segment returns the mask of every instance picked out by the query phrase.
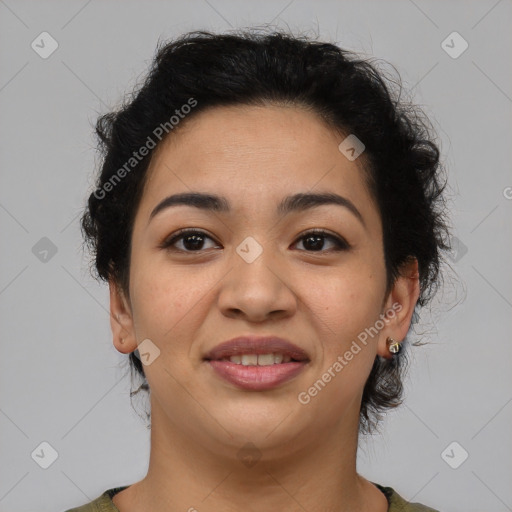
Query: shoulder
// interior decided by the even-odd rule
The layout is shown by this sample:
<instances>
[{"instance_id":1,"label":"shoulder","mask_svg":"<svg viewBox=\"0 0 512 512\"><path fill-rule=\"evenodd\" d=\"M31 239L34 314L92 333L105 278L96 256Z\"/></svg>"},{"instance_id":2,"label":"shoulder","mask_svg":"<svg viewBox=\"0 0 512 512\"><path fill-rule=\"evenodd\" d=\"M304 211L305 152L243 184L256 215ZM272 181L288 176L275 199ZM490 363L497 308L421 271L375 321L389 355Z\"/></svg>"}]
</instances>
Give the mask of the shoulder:
<instances>
[{"instance_id":1,"label":"shoulder","mask_svg":"<svg viewBox=\"0 0 512 512\"><path fill-rule=\"evenodd\" d=\"M372 482L376 486L385 494L389 504L388 512L440 512L432 508L422 504L414 502L408 502L397 493L393 488L380 485ZM65 512L119 512L112 501L112 497L119 492L127 487L123 487L108 489L93 501L75 508L66 510Z\"/></svg>"},{"instance_id":2,"label":"shoulder","mask_svg":"<svg viewBox=\"0 0 512 512\"><path fill-rule=\"evenodd\" d=\"M388 501L389 505L388 512L439 512L439 511L428 506L418 503L414 502L410 502L401 497L393 488L389 487L382 486L373 482L371 482L375 485L384 493Z\"/></svg>"},{"instance_id":3,"label":"shoulder","mask_svg":"<svg viewBox=\"0 0 512 512\"><path fill-rule=\"evenodd\" d=\"M86 504L70 509L69 509L64 512L119 512L119 511L112 501L112 497L119 492L128 486L124 486L106 490L102 494L92 501Z\"/></svg>"}]
</instances>

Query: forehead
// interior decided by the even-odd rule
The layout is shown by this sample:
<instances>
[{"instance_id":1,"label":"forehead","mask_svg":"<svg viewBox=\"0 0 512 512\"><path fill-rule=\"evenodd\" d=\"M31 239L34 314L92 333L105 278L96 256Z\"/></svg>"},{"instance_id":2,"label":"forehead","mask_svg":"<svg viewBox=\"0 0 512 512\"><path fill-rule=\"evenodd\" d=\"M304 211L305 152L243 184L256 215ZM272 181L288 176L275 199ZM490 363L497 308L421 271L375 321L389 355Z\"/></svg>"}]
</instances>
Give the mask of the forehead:
<instances>
[{"instance_id":1,"label":"forehead","mask_svg":"<svg viewBox=\"0 0 512 512\"><path fill-rule=\"evenodd\" d=\"M149 167L144 197L153 203L171 191L187 192L192 191L217 192L230 197L231 202L244 202L268 200L276 202L285 194L318 190L336 192L366 203L371 200L366 185L362 160L349 161L337 148L345 136L337 132L325 123L317 114L304 108L285 106L231 106L213 108L195 114L160 144L154 154Z\"/></svg>"}]
</instances>

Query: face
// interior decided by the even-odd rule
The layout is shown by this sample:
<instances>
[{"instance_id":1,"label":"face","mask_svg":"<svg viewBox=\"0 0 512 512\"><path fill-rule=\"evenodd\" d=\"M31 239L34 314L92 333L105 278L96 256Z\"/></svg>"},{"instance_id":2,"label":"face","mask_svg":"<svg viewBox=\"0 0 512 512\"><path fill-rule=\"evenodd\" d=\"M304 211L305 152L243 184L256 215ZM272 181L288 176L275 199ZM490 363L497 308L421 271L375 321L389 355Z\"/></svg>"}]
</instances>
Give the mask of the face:
<instances>
[{"instance_id":1,"label":"face","mask_svg":"<svg viewBox=\"0 0 512 512\"><path fill-rule=\"evenodd\" d=\"M234 107L213 108L192 118L158 148L151 161L148 178L133 226L129 297L126 301L111 283L111 309L121 319L113 324L115 346L122 352L131 352L145 339L150 362L144 368L151 390L152 411L160 410L159 420L175 433L192 437L199 444L224 455L250 441L261 449L285 451L341 431L348 424L356 427L363 388L377 354L387 357L386 336L401 340L407 332L415 294L400 282L387 297L381 221L378 210L366 186L360 159L349 161L337 148L343 139L312 113L295 107ZM299 347L308 357L278 380L258 388L257 377L226 378L205 357L220 344L237 336L278 336ZM169 196L193 192L220 197L227 208L214 210L185 204L161 204ZM336 194L342 198L338 204L309 202L307 208L277 208L288 197L297 194ZM380 329L363 343L361 333L377 325ZM382 322L383 314L393 309L394 315ZM402 308L392 308L399 301Z\"/></svg>"}]
</instances>

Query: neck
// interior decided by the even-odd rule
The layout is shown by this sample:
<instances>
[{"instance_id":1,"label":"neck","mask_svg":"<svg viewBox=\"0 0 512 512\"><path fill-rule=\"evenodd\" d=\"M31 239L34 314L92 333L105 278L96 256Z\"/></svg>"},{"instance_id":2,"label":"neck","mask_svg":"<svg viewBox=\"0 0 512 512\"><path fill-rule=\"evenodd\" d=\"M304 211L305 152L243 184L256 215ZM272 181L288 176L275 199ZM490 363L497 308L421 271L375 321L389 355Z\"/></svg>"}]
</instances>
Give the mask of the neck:
<instances>
[{"instance_id":1,"label":"neck","mask_svg":"<svg viewBox=\"0 0 512 512\"><path fill-rule=\"evenodd\" d=\"M247 509L249 503L252 510L266 510L322 512L343 512L372 509L381 512L387 511L387 502L383 494L369 482L356 473L358 414L347 423L348 415L328 432L307 435L309 442L294 440L287 447L281 444L275 449L256 450L261 459L244 459L237 449L221 448L216 452L173 426L156 401L152 401L151 455L147 477L131 487L130 506L123 506L128 500L121 500L121 494L114 502L122 512L133 510L206 512L215 511L231 512Z\"/></svg>"}]
</instances>

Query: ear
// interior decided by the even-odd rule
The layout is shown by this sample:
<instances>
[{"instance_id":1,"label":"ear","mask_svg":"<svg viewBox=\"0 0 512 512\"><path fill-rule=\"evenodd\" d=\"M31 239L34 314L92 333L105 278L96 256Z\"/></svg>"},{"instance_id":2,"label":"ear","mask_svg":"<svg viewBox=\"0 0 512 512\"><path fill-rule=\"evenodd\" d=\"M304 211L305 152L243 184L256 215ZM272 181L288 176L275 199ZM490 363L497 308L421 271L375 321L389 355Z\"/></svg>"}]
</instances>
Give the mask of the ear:
<instances>
[{"instance_id":1,"label":"ear","mask_svg":"<svg viewBox=\"0 0 512 512\"><path fill-rule=\"evenodd\" d=\"M113 342L116 349L122 353L129 353L134 351L137 347L134 325L131 309L120 287L111 279L109 280L110 298L110 322L113 335Z\"/></svg>"},{"instance_id":2,"label":"ear","mask_svg":"<svg viewBox=\"0 0 512 512\"><path fill-rule=\"evenodd\" d=\"M413 258L401 267L399 276L395 282L385 301L382 313L385 319L385 327L380 331L377 350L378 355L387 359L391 359L393 355L389 351L386 341L389 336L397 341L402 342L406 336L409 329L415 306L419 297L420 290L419 279L418 264L417 259Z\"/></svg>"}]
</instances>

